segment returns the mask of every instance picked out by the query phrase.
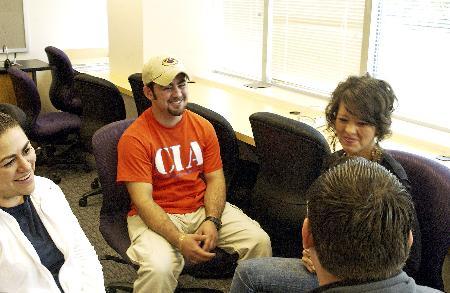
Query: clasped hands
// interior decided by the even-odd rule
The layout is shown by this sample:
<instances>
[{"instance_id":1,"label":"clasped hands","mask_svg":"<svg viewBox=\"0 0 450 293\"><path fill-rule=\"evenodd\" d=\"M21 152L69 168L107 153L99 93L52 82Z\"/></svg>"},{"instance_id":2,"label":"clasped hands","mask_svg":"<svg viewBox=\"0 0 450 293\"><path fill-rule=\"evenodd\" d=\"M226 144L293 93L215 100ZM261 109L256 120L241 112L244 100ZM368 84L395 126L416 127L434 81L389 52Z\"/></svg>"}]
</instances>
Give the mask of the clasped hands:
<instances>
[{"instance_id":1,"label":"clasped hands","mask_svg":"<svg viewBox=\"0 0 450 293\"><path fill-rule=\"evenodd\" d=\"M194 234L182 234L179 239L178 248L185 258L186 261L195 264L204 262L208 261L214 257L215 253L209 252L216 247L218 238L218 232L214 224L210 221L204 221L200 226Z\"/></svg>"}]
</instances>

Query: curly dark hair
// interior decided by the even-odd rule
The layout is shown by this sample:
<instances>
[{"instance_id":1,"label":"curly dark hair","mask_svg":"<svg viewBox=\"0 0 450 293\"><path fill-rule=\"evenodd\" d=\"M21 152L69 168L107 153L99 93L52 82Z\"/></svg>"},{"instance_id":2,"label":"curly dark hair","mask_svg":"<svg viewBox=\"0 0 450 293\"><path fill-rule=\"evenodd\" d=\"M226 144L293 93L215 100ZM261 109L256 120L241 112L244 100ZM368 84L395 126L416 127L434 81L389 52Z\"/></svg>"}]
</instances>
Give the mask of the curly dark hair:
<instances>
[{"instance_id":1,"label":"curly dark hair","mask_svg":"<svg viewBox=\"0 0 450 293\"><path fill-rule=\"evenodd\" d=\"M336 135L335 124L338 110L341 102L345 103L346 108L351 114L376 127L376 137L379 142L391 134L390 126L392 121L391 116L394 110L394 104L398 101L391 86L385 81L371 77L368 73L362 76L350 76L344 82L340 82L331 95L331 99L326 108L325 112L327 123L327 129L331 134L331 138L333 149L336 142Z\"/></svg>"}]
</instances>

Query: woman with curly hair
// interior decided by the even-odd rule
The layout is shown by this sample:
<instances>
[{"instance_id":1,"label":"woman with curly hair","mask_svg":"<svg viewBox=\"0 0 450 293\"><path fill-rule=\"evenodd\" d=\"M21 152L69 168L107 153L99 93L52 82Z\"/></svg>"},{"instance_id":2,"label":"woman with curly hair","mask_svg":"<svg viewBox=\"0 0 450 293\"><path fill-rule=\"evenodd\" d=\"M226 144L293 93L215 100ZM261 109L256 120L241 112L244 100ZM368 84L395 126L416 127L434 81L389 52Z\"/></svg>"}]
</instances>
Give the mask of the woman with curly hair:
<instances>
[{"instance_id":1,"label":"woman with curly hair","mask_svg":"<svg viewBox=\"0 0 450 293\"><path fill-rule=\"evenodd\" d=\"M361 157L380 164L396 176L410 194L411 186L406 173L402 166L387 152L378 144L391 134L391 118L397 98L391 86L386 81L374 78L367 74L362 76L351 76L339 84L333 92L329 103L326 108L325 113L327 124L327 129L331 134L331 146L335 152L325 159L323 169L326 170L333 166L338 165L346 156L354 156ZM413 233L414 241L407 261L404 270L409 276L415 277L420 266L421 252L421 238L418 220L414 210L414 220ZM307 250L304 250L302 259L309 271L313 271ZM341 144L342 150L335 151L337 142Z\"/></svg>"}]
</instances>

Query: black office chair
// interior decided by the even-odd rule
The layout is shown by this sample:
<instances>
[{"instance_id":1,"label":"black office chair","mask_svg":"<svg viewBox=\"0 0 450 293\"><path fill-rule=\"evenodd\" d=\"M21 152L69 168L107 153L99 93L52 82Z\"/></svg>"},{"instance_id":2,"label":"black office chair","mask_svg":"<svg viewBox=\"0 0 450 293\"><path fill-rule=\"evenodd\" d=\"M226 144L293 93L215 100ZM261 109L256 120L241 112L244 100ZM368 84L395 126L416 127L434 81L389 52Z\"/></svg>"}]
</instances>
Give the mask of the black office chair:
<instances>
[{"instance_id":1,"label":"black office chair","mask_svg":"<svg viewBox=\"0 0 450 293\"><path fill-rule=\"evenodd\" d=\"M142 79L142 74L140 73L134 73L128 77L129 82L131 86L133 95L135 102L138 115L138 116L142 114L147 108L151 107L152 103L151 102L144 94L143 89L144 85Z\"/></svg>"},{"instance_id":2,"label":"black office chair","mask_svg":"<svg viewBox=\"0 0 450 293\"><path fill-rule=\"evenodd\" d=\"M214 127L220 146L220 150L227 190L227 200L233 204L237 204L233 197L235 192L237 177L237 172L239 164L239 150L236 135L230 123L221 115L209 109L194 103L188 103L187 109L201 116L210 122Z\"/></svg>"},{"instance_id":3,"label":"black office chair","mask_svg":"<svg viewBox=\"0 0 450 293\"><path fill-rule=\"evenodd\" d=\"M320 174L323 160L331 152L326 139L315 129L304 123L272 113L260 112L251 115L250 120L260 166L256 183L253 190L251 200L254 207L254 214L271 238L274 256L293 257L299 257L302 250L300 233L303 221L306 215L306 191L313 182Z\"/></svg>"},{"instance_id":4,"label":"black office chair","mask_svg":"<svg viewBox=\"0 0 450 293\"><path fill-rule=\"evenodd\" d=\"M126 251L130 245L126 219L130 204L130 199L128 193L124 184L116 184L117 170L117 144L122 134L135 119L129 119L112 123L105 126L98 130L94 135L92 141L94 158L96 162L98 175L103 189L103 201L100 213L100 231L108 245L118 253L120 257L108 256L102 258L132 265L137 270L137 265L132 264L126 253ZM211 261L197 265L187 264L182 273L187 273L195 277L204 278L227 278L233 275L237 264L238 254L231 255L220 249L217 249L216 255ZM117 289L123 290L127 288L131 289L131 284L127 285L122 283L115 283L107 286L113 292Z\"/></svg>"},{"instance_id":5,"label":"black office chair","mask_svg":"<svg viewBox=\"0 0 450 293\"><path fill-rule=\"evenodd\" d=\"M103 79L86 74L78 74L74 80L74 94L81 99L83 110L81 117L81 122L80 139L83 146L87 152L92 153L92 137L96 131L103 126L115 121L126 119L126 112L123 97L115 85L108 81ZM97 178L91 184L92 190L82 195L79 201L79 205L83 207L87 206L87 201L88 197L102 193L102 189Z\"/></svg>"},{"instance_id":6,"label":"black office chair","mask_svg":"<svg viewBox=\"0 0 450 293\"><path fill-rule=\"evenodd\" d=\"M402 165L406 172L411 183L411 195L414 202L419 223L421 235L421 245L422 249L420 266L417 275L412 276L418 284L435 288L443 291L444 287L442 277L442 269L445 258L450 248L450 169L434 161L418 155L396 150L387 151Z\"/></svg>"},{"instance_id":7,"label":"black office chair","mask_svg":"<svg viewBox=\"0 0 450 293\"><path fill-rule=\"evenodd\" d=\"M57 161L58 158L54 156L55 150L57 145L66 145L70 144L68 140L69 135L74 135L77 140L80 131L81 123L81 119L76 115L66 112L57 112L41 113L41 100L36 85L32 79L28 74L14 67L9 67L8 72L12 81L18 107L24 111L28 119L29 123L28 135L31 140L39 144L43 151L42 162L52 165L56 163L68 164L67 157L62 160Z\"/></svg>"},{"instance_id":8,"label":"black office chair","mask_svg":"<svg viewBox=\"0 0 450 293\"><path fill-rule=\"evenodd\" d=\"M74 76L79 73L73 69L71 62L67 55L61 50L52 46L47 46L45 49L51 68L52 76L52 82L50 87L49 96L54 107L59 110L75 114L80 115L82 111L81 99L73 94L73 88Z\"/></svg>"}]
</instances>

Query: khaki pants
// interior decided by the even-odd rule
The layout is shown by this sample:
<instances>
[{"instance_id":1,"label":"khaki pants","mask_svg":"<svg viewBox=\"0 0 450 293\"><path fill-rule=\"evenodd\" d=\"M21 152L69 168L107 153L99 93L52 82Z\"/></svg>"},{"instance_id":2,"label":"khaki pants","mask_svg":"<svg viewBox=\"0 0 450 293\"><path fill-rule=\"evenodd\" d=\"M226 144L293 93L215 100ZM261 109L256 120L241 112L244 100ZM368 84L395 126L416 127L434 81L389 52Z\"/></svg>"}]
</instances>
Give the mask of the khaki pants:
<instances>
[{"instance_id":1,"label":"khaki pants","mask_svg":"<svg viewBox=\"0 0 450 293\"><path fill-rule=\"evenodd\" d=\"M184 266L184 259L181 253L161 236L149 229L139 216L128 217L128 228L131 241L131 244L126 253L134 263L139 265L138 278L134 284L134 292L173 292L177 285L177 280ZM237 252L239 255L239 260L262 257L267 257L272 255L270 238L257 222L251 219L238 208L226 202L224 211L221 218L223 226L219 232L218 246L229 253ZM173 223L182 231L186 233L194 233L205 218L205 209L202 207L196 211L188 214L168 214Z\"/></svg>"}]
</instances>

